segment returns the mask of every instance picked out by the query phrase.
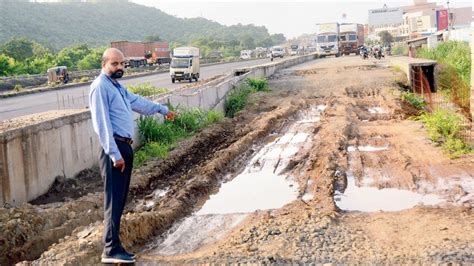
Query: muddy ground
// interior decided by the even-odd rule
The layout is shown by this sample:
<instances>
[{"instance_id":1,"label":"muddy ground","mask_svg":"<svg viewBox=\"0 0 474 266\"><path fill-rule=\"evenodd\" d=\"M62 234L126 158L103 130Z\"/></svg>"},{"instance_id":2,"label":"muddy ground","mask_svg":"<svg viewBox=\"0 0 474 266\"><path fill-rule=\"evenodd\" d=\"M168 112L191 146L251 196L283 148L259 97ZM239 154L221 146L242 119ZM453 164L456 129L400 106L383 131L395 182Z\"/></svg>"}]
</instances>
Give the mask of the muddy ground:
<instances>
[{"instance_id":1,"label":"muddy ground","mask_svg":"<svg viewBox=\"0 0 474 266\"><path fill-rule=\"evenodd\" d=\"M257 94L239 115L207 128L192 138L182 142L166 160L152 160L133 173L131 195L123 221L121 238L127 248L138 253L138 264L246 263L440 263L445 262L474 263L474 203L473 190L474 156L469 155L452 161L435 145L429 141L421 123L407 119L415 110L397 100L403 76L389 68L385 61L364 61L357 57L321 59L278 72L269 79L271 92ZM26 204L20 207L0 209L1 265L26 260L34 264L90 264L100 262L102 223L102 192L85 189L80 198L72 197L40 205ZM257 168L262 161L248 161L270 143L277 143L296 126L299 134L307 136L298 151L276 162L275 170L285 162L282 172L292 178L296 197L281 207L219 216L225 223L201 234L207 224L213 224L217 215L195 216L213 194L218 193L222 183L231 183L237 175L249 167ZM405 192L436 195L437 203L423 205L419 204L389 211L373 211L371 207L405 201L401 196L387 203L384 195L376 193L399 188ZM361 195L374 196L361 210L351 210L345 207L358 201L350 193L361 187L370 188ZM168 252L151 252L178 233L185 240L168 246ZM189 236L178 228L191 217L201 220L200 226L191 226ZM203 240L197 246L181 248L194 235L203 235ZM317 108L318 119L308 119L303 116ZM74 189L66 184L63 189ZM79 182L71 183L82 188Z\"/></svg>"}]
</instances>

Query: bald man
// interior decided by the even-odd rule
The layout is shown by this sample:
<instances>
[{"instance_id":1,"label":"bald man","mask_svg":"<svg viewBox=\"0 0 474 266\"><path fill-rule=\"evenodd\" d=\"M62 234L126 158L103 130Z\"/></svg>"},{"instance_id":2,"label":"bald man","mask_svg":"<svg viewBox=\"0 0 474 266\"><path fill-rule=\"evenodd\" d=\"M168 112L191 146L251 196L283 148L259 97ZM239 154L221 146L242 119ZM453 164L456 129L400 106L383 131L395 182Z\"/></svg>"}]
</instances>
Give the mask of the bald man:
<instances>
[{"instance_id":1,"label":"bald man","mask_svg":"<svg viewBox=\"0 0 474 266\"><path fill-rule=\"evenodd\" d=\"M101 73L90 86L89 100L93 126L94 130L97 134L102 148L99 158L99 164L104 183L104 248L101 259L102 263L135 263L135 256L124 249L119 238L121 217L126 203L130 182L133 164L132 138L134 130L133 111L147 115L159 113L165 115L166 119L173 120L174 114L166 106L155 103L130 92L117 81L124 75L124 57L121 51L112 47L105 51L102 58L102 69Z\"/></svg>"}]
</instances>

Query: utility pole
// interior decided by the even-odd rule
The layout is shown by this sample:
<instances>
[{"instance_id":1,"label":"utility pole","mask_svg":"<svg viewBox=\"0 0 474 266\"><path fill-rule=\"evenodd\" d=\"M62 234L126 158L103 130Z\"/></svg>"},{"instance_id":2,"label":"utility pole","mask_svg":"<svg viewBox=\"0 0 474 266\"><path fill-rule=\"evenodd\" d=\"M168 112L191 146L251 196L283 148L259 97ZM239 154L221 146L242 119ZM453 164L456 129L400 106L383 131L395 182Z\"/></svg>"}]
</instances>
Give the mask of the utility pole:
<instances>
[{"instance_id":1,"label":"utility pole","mask_svg":"<svg viewBox=\"0 0 474 266\"><path fill-rule=\"evenodd\" d=\"M474 132L474 64L471 64L471 87L470 104L471 120L472 118L471 127L471 137L474 138L474 136L472 135ZM471 50L471 59L473 63L474 61L474 22L471 22L471 44L470 42Z\"/></svg>"},{"instance_id":2,"label":"utility pole","mask_svg":"<svg viewBox=\"0 0 474 266\"><path fill-rule=\"evenodd\" d=\"M448 38L446 39L450 40L450 16L451 18L450 14L450 10L449 5L450 1L448 0L447 1L447 8L448 12L447 10L448 15L447 13L448 19Z\"/></svg>"}]
</instances>

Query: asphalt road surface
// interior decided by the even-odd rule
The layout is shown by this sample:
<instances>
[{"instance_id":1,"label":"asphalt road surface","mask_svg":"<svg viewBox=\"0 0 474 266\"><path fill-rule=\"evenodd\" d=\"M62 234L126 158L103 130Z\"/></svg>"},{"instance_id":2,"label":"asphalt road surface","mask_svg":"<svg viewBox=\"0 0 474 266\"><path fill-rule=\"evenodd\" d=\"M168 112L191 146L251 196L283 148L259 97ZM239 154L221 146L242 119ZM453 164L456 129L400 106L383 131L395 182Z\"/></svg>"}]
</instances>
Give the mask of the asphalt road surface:
<instances>
[{"instance_id":1,"label":"asphalt road surface","mask_svg":"<svg viewBox=\"0 0 474 266\"><path fill-rule=\"evenodd\" d=\"M38 93L2 99L0 99L0 121L26 115L38 113L52 110L65 109L84 108L88 106L88 100L89 84L77 87ZM257 65L271 62L268 59L257 60L220 64L201 67L200 79L208 79L215 76L230 73L233 69L237 68ZM170 89L173 90L190 83L186 82L181 82L172 83L168 72L152 75L127 79L120 82L125 85L145 83L148 82L157 87Z\"/></svg>"}]
</instances>

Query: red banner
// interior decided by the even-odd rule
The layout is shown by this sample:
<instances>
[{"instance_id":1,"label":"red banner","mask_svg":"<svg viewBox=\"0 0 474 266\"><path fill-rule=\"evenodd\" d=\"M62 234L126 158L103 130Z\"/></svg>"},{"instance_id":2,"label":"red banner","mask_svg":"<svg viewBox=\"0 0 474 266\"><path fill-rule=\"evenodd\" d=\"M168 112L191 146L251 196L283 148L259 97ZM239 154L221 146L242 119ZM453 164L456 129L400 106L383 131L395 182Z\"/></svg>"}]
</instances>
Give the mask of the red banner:
<instances>
[{"instance_id":1,"label":"red banner","mask_svg":"<svg viewBox=\"0 0 474 266\"><path fill-rule=\"evenodd\" d=\"M444 9L445 10L438 10L437 13L437 29L438 31L445 30L448 28L448 10Z\"/></svg>"}]
</instances>

